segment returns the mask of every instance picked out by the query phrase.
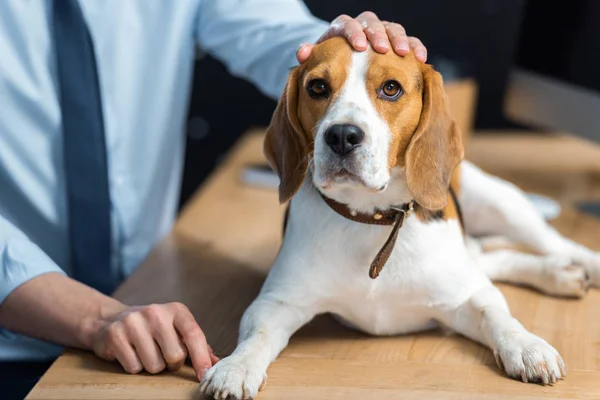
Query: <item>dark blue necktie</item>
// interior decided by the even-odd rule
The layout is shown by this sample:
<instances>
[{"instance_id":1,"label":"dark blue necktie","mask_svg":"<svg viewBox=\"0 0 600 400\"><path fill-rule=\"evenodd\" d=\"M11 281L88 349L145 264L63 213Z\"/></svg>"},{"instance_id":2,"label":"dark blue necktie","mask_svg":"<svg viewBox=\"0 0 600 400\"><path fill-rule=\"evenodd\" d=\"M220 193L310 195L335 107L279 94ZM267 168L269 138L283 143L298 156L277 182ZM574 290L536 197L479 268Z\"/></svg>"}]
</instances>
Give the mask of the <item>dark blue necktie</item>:
<instances>
[{"instance_id":1,"label":"dark blue necktie","mask_svg":"<svg viewBox=\"0 0 600 400\"><path fill-rule=\"evenodd\" d=\"M100 92L93 43L77 0L54 0L53 5L52 20L57 61L57 65L64 144L64 158L66 178L71 262L74 278L106 294L111 293L117 287L118 279L111 267L111 234L110 199L108 181L106 149Z\"/></svg>"}]
</instances>

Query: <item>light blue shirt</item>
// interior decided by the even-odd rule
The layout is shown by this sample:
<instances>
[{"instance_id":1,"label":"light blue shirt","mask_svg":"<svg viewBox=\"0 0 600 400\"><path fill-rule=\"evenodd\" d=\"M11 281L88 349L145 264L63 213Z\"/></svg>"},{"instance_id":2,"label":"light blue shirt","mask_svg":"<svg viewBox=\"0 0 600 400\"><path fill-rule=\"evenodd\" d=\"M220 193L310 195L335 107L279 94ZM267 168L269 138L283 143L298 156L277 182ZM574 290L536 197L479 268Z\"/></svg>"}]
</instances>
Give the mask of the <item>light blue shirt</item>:
<instances>
[{"instance_id":1,"label":"light blue shirt","mask_svg":"<svg viewBox=\"0 0 600 400\"><path fill-rule=\"evenodd\" d=\"M277 99L283 89L289 68L296 64L295 51L301 42L315 42L329 25L311 16L301 0L83 0L81 6L95 44L104 113L108 154L114 241L113 266L129 276L152 248L171 228L176 215L182 171L185 138L184 131L196 46L222 61L234 75L248 79L267 95ZM51 2L47 0L0 0L0 303L16 288L28 280L48 272L70 273L61 125L54 52L50 26ZM0 329L0 360L45 358L60 351L57 347ZM233 102L238 107L252 106Z\"/></svg>"}]
</instances>

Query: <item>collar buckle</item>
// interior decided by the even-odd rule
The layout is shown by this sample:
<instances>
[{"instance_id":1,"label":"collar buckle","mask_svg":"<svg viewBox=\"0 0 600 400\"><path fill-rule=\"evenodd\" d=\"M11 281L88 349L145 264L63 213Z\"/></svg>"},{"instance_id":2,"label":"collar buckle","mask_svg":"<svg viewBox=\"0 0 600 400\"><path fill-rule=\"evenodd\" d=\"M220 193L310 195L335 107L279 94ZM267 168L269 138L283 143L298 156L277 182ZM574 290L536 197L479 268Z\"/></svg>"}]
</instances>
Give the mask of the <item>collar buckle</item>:
<instances>
[{"instance_id":1,"label":"collar buckle","mask_svg":"<svg viewBox=\"0 0 600 400\"><path fill-rule=\"evenodd\" d=\"M400 212L405 214L405 215L414 210L414 201L415 200L411 201L402 206L391 206L390 209Z\"/></svg>"}]
</instances>

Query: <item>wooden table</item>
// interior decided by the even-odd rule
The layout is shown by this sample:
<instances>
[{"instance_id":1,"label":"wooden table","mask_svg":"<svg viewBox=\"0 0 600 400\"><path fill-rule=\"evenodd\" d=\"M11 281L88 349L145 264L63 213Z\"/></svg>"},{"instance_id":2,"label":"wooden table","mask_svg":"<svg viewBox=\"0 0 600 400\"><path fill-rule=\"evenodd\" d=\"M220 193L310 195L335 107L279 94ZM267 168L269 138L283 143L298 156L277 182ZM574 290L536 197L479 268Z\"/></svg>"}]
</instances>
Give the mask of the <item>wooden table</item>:
<instances>
[{"instance_id":1,"label":"wooden table","mask_svg":"<svg viewBox=\"0 0 600 400\"><path fill-rule=\"evenodd\" d=\"M515 315L527 328L551 342L563 355L569 370L567 378L551 388L507 379L498 369L489 350L464 338L435 332L392 338L374 338L346 330L327 316L320 317L298 332L276 362L270 366L268 385L258 399L496 399L505 398L528 399L557 398L600 399L600 291L594 289L581 301L546 297L527 289L501 285ZM279 246L283 208L277 204L276 192L243 186L239 181L240 168L247 162L262 161L262 134L256 133L244 137L184 210L172 234L158 245L139 269L117 292L116 297L128 304L181 301L192 309L217 354L224 357L234 349L240 316L258 292ZM566 201L600 196L600 149L572 139L489 136L474 138L468 149L469 156L489 171L513 178L528 187ZM67 351L49 370L29 395L28 399L188 399L193 397L198 385L189 366L176 373L126 375L118 365L101 361L87 353ZM568 209L553 223L560 231L572 238L600 250L600 221Z\"/></svg>"}]
</instances>

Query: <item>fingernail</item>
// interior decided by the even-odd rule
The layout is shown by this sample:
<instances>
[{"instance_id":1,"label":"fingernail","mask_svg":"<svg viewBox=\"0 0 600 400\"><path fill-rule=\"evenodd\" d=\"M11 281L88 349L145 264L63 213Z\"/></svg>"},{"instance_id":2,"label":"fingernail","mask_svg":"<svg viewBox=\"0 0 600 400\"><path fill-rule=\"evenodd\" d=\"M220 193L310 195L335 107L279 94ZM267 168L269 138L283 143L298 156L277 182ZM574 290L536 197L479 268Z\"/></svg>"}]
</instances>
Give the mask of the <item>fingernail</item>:
<instances>
[{"instance_id":1,"label":"fingernail","mask_svg":"<svg viewBox=\"0 0 600 400\"><path fill-rule=\"evenodd\" d=\"M400 44L398 46L398 50L403 52L407 52L411 50L410 49L408 43L404 42L400 42Z\"/></svg>"},{"instance_id":2,"label":"fingernail","mask_svg":"<svg viewBox=\"0 0 600 400\"><path fill-rule=\"evenodd\" d=\"M306 45L305 43L304 43L300 45L297 49L296 53L298 54Z\"/></svg>"},{"instance_id":3,"label":"fingernail","mask_svg":"<svg viewBox=\"0 0 600 400\"><path fill-rule=\"evenodd\" d=\"M364 38L359 38L355 40L355 45L361 47L366 47L367 45L367 40Z\"/></svg>"},{"instance_id":4,"label":"fingernail","mask_svg":"<svg viewBox=\"0 0 600 400\"><path fill-rule=\"evenodd\" d=\"M380 48L389 48L389 42L385 40L381 39L375 42L376 46Z\"/></svg>"}]
</instances>

